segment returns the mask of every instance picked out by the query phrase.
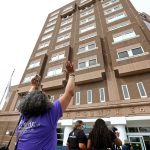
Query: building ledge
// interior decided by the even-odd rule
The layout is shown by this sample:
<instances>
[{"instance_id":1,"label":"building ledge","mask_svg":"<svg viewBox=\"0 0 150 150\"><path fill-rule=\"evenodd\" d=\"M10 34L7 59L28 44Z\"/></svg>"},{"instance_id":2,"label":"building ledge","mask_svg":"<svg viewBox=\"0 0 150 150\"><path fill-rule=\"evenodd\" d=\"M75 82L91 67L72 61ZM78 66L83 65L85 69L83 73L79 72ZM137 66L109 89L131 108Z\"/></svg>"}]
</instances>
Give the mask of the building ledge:
<instances>
[{"instance_id":1,"label":"building ledge","mask_svg":"<svg viewBox=\"0 0 150 150\"><path fill-rule=\"evenodd\" d=\"M44 90L55 89L64 87L65 78L61 78L61 79L54 80L46 82L41 83L42 85L42 89Z\"/></svg>"},{"instance_id":2,"label":"building ledge","mask_svg":"<svg viewBox=\"0 0 150 150\"><path fill-rule=\"evenodd\" d=\"M76 75L75 82L75 84L83 84L87 83L100 81L104 80L104 72L106 71L102 70L96 70L98 71L94 71L82 74L78 75Z\"/></svg>"},{"instance_id":3,"label":"building ledge","mask_svg":"<svg viewBox=\"0 0 150 150\"><path fill-rule=\"evenodd\" d=\"M114 67L114 68L116 75L121 76L125 76L137 74L141 73L148 72L150 71L150 60L146 60L142 61L133 63L120 66Z\"/></svg>"},{"instance_id":4,"label":"building ledge","mask_svg":"<svg viewBox=\"0 0 150 150\"><path fill-rule=\"evenodd\" d=\"M78 7L80 9L84 9L84 8L89 6L93 4L94 2L95 4L95 0L88 0L84 1L84 2L79 4Z\"/></svg>"},{"instance_id":5,"label":"building ledge","mask_svg":"<svg viewBox=\"0 0 150 150\"><path fill-rule=\"evenodd\" d=\"M68 16L72 15L72 14L75 10L76 5L75 4L73 5L72 6L70 9L62 11L61 16L63 18L67 17Z\"/></svg>"}]
</instances>

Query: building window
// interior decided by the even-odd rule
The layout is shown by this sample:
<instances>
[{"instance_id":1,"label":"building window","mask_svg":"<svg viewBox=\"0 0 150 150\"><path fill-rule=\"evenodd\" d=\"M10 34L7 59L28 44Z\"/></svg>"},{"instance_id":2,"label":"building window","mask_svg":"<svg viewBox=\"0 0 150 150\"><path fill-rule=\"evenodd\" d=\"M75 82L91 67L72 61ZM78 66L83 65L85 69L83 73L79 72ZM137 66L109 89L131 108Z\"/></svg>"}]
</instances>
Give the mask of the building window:
<instances>
[{"instance_id":1,"label":"building window","mask_svg":"<svg viewBox=\"0 0 150 150\"><path fill-rule=\"evenodd\" d=\"M94 13L94 9L92 8L93 9L89 9L80 13L80 18L84 17L90 14Z\"/></svg>"},{"instance_id":2,"label":"building window","mask_svg":"<svg viewBox=\"0 0 150 150\"><path fill-rule=\"evenodd\" d=\"M27 83L31 82L32 78L35 77L36 73L35 72L33 73L27 74L24 79L23 82L23 83Z\"/></svg>"},{"instance_id":3,"label":"building window","mask_svg":"<svg viewBox=\"0 0 150 150\"><path fill-rule=\"evenodd\" d=\"M101 5L103 6L101 7L105 8L118 2L120 1L118 0L111 0L107 2Z\"/></svg>"},{"instance_id":4,"label":"building window","mask_svg":"<svg viewBox=\"0 0 150 150\"><path fill-rule=\"evenodd\" d=\"M117 11L123 8L124 7L120 4L115 6L114 6L104 11L104 15L107 15Z\"/></svg>"},{"instance_id":5,"label":"building window","mask_svg":"<svg viewBox=\"0 0 150 150\"><path fill-rule=\"evenodd\" d=\"M81 28L80 29L79 33L83 33L96 28L96 24L94 24L96 23L85 26Z\"/></svg>"},{"instance_id":6,"label":"building window","mask_svg":"<svg viewBox=\"0 0 150 150\"><path fill-rule=\"evenodd\" d=\"M37 60L31 61L30 65L29 65L28 69L34 68L40 66L40 60L39 59Z\"/></svg>"},{"instance_id":7,"label":"building window","mask_svg":"<svg viewBox=\"0 0 150 150\"><path fill-rule=\"evenodd\" d=\"M116 35L113 35L114 44L115 43L116 43L130 39L134 37L136 37L136 33L134 31L130 30L131 31L127 31Z\"/></svg>"},{"instance_id":8,"label":"building window","mask_svg":"<svg viewBox=\"0 0 150 150\"><path fill-rule=\"evenodd\" d=\"M130 21L126 21L121 23L120 23L116 25L109 27L108 28L109 31L112 31L126 26L131 24L131 22Z\"/></svg>"},{"instance_id":9,"label":"building window","mask_svg":"<svg viewBox=\"0 0 150 150\"><path fill-rule=\"evenodd\" d=\"M54 20L58 18L58 15L55 16L50 18L49 21L49 22Z\"/></svg>"},{"instance_id":10,"label":"building window","mask_svg":"<svg viewBox=\"0 0 150 150\"><path fill-rule=\"evenodd\" d=\"M62 73L62 66L58 66L54 67L50 68L49 67L48 72L46 77L51 77L59 75L63 74Z\"/></svg>"},{"instance_id":11,"label":"building window","mask_svg":"<svg viewBox=\"0 0 150 150\"><path fill-rule=\"evenodd\" d=\"M127 85L122 85L122 89L123 95L125 100L129 100L130 98L130 97Z\"/></svg>"},{"instance_id":12,"label":"building window","mask_svg":"<svg viewBox=\"0 0 150 150\"><path fill-rule=\"evenodd\" d=\"M78 63L78 68L80 69L87 68L91 67L96 66L97 62L97 60L95 58L91 59L88 60L88 57L87 60L85 60L82 61Z\"/></svg>"},{"instance_id":13,"label":"building window","mask_svg":"<svg viewBox=\"0 0 150 150\"><path fill-rule=\"evenodd\" d=\"M147 96L144 86L142 82L138 82L140 83L137 83L138 90L141 97L142 98L147 98Z\"/></svg>"},{"instance_id":14,"label":"building window","mask_svg":"<svg viewBox=\"0 0 150 150\"><path fill-rule=\"evenodd\" d=\"M35 56L36 57L43 55L47 53L47 50L43 50L43 51L36 53Z\"/></svg>"},{"instance_id":15,"label":"building window","mask_svg":"<svg viewBox=\"0 0 150 150\"><path fill-rule=\"evenodd\" d=\"M67 33L63 35L62 35L57 38L57 42L59 42L67 39L70 38L71 34L72 33Z\"/></svg>"},{"instance_id":16,"label":"building window","mask_svg":"<svg viewBox=\"0 0 150 150\"><path fill-rule=\"evenodd\" d=\"M48 22L47 26L45 27L49 27L55 24L56 24L57 20L53 20L55 21Z\"/></svg>"},{"instance_id":17,"label":"building window","mask_svg":"<svg viewBox=\"0 0 150 150\"><path fill-rule=\"evenodd\" d=\"M125 12L122 12L120 13L110 17L106 18L106 21L108 24L113 22L124 18L128 16L127 15Z\"/></svg>"},{"instance_id":18,"label":"building window","mask_svg":"<svg viewBox=\"0 0 150 150\"><path fill-rule=\"evenodd\" d=\"M80 103L80 92L76 92L75 103L77 105L81 104Z\"/></svg>"},{"instance_id":19,"label":"building window","mask_svg":"<svg viewBox=\"0 0 150 150\"><path fill-rule=\"evenodd\" d=\"M95 16L93 15L91 16L90 16L84 19L80 20L80 25L82 25L91 21L95 20Z\"/></svg>"},{"instance_id":20,"label":"building window","mask_svg":"<svg viewBox=\"0 0 150 150\"><path fill-rule=\"evenodd\" d=\"M50 102L54 102L54 95L52 96L50 96Z\"/></svg>"},{"instance_id":21,"label":"building window","mask_svg":"<svg viewBox=\"0 0 150 150\"><path fill-rule=\"evenodd\" d=\"M87 93L87 102L88 104L92 103L92 90L88 90Z\"/></svg>"},{"instance_id":22,"label":"building window","mask_svg":"<svg viewBox=\"0 0 150 150\"><path fill-rule=\"evenodd\" d=\"M72 20L74 19L70 18L69 19L62 21L61 26L63 26L72 22Z\"/></svg>"},{"instance_id":23,"label":"building window","mask_svg":"<svg viewBox=\"0 0 150 150\"><path fill-rule=\"evenodd\" d=\"M99 90L99 94L100 102L105 102L105 89L104 88L100 88Z\"/></svg>"},{"instance_id":24,"label":"building window","mask_svg":"<svg viewBox=\"0 0 150 150\"><path fill-rule=\"evenodd\" d=\"M79 47L78 52L80 53L92 50L96 49L96 43L94 42L92 43L88 43L87 45L81 46Z\"/></svg>"},{"instance_id":25,"label":"building window","mask_svg":"<svg viewBox=\"0 0 150 150\"><path fill-rule=\"evenodd\" d=\"M89 34L85 36L80 37L79 40L79 41L83 41L87 39L92 38L98 35L97 34L96 32L93 33Z\"/></svg>"},{"instance_id":26,"label":"building window","mask_svg":"<svg viewBox=\"0 0 150 150\"><path fill-rule=\"evenodd\" d=\"M127 58L132 58L136 56L139 56L143 55L144 51L142 47L137 47L139 48L134 48L126 51L120 52L118 54L118 59Z\"/></svg>"},{"instance_id":27,"label":"building window","mask_svg":"<svg viewBox=\"0 0 150 150\"><path fill-rule=\"evenodd\" d=\"M60 60L65 58L64 55L65 55L63 51L62 53L58 53L53 55L52 54L51 61L55 61Z\"/></svg>"},{"instance_id":28,"label":"building window","mask_svg":"<svg viewBox=\"0 0 150 150\"><path fill-rule=\"evenodd\" d=\"M58 11L54 12L50 15L52 17L58 14L60 12Z\"/></svg>"},{"instance_id":29,"label":"building window","mask_svg":"<svg viewBox=\"0 0 150 150\"><path fill-rule=\"evenodd\" d=\"M46 34L48 35L44 35L41 40L42 41L46 40L52 37L52 34Z\"/></svg>"},{"instance_id":30,"label":"building window","mask_svg":"<svg viewBox=\"0 0 150 150\"><path fill-rule=\"evenodd\" d=\"M50 41L46 41L48 42L44 42L39 45L38 49L41 49L49 46Z\"/></svg>"},{"instance_id":31,"label":"building window","mask_svg":"<svg viewBox=\"0 0 150 150\"><path fill-rule=\"evenodd\" d=\"M51 27L50 27L46 29L45 28L44 34L45 34L54 30L55 27L53 26Z\"/></svg>"},{"instance_id":32,"label":"building window","mask_svg":"<svg viewBox=\"0 0 150 150\"><path fill-rule=\"evenodd\" d=\"M60 33L62 33L71 29L72 27L72 25L68 25L70 26L66 26L60 29L59 32Z\"/></svg>"},{"instance_id":33,"label":"building window","mask_svg":"<svg viewBox=\"0 0 150 150\"><path fill-rule=\"evenodd\" d=\"M65 42L61 44L56 46L55 49L59 49L67 46L71 43L69 42Z\"/></svg>"}]
</instances>

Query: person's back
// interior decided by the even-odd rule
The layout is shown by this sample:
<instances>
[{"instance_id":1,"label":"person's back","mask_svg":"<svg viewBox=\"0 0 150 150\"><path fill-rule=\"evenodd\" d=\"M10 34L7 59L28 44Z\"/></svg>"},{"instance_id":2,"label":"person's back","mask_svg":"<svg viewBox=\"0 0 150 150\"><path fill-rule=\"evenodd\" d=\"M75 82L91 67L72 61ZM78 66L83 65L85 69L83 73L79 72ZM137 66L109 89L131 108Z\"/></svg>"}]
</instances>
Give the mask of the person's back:
<instances>
[{"instance_id":1,"label":"person's back","mask_svg":"<svg viewBox=\"0 0 150 150\"><path fill-rule=\"evenodd\" d=\"M31 119L30 123L29 123L21 136L20 140L18 141L17 148L18 146L17 150L26 150L24 149L30 150L37 149L47 150L51 148L51 150L55 150L57 140L56 133L56 128L58 119L62 116L62 111L61 106L58 100L56 101L55 101L51 109L48 110L48 111L41 115L36 117L31 117ZM29 118L23 115L21 117L21 121L18 127L18 130L16 130L21 132L22 127Z\"/></svg>"},{"instance_id":2,"label":"person's back","mask_svg":"<svg viewBox=\"0 0 150 150\"><path fill-rule=\"evenodd\" d=\"M64 94L57 100L52 104L47 97L44 92L42 92L40 84L40 79L41 79L39 75L36 75L31 81L32 86L31 87L28 94L26 95L19 105L18 109L21 114L21 120L17 128L16 134L17 140L16 150L56 150L57 144L57 132L56 134L57 123L58 119L62 116L62 114L65 110L69 104L74 94L74 83L75 79L74 68L71 62L67 61L66 64L66 72L69 76L67 84L65 90Z\"/></svg>"},{"instance_id":3,"label":"person's back","mask_svg":"<svg viewBox=\"0 0 150 150\"><path fill-rule=\"evenodd\" d=\"M83 130L82 129L83 122L80 120L79 119L76 123L75 128L74 127L73 131L70 132L67 142L68 148L70 150L80 150L80 149L84 150L86 149L87 139L87 138Z\"/></svg>"},{"instance_id":4,"label":"person's back","mask_svg":"<svg viewBox=\"0 0 150 150\"><path fill-rule=\"evenodd\" d=\"M89 134L87 148L89 150L107 150L109 148L111 149L112 148L112 144L117 141L119 145L123 144L121 142L111 130L109 130L104 121L105 120L99 119L97 119L92 130Z\"/></svg>"}]
</instances>

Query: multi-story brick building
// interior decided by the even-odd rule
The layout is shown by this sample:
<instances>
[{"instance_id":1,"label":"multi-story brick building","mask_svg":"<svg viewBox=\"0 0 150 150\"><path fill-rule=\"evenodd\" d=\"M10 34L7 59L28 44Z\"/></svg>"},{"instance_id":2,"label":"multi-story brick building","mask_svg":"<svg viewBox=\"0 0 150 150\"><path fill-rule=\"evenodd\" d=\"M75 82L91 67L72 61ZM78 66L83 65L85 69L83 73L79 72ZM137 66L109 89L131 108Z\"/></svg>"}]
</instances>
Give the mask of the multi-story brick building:
<instances>
[{"instance_id":1,"label":"multi-story brick building","mask_svg":"<svg viewBox=\"0 0 150 150\"><path fill-rule=\"evenodd\" d=\"M67 136L73 126L73 123L78 119L83 119L87 126L86 130L87 134L92 127L96 118L103 118L109 126L116 126L120 132L120 138L123 140L128 138L134 144L132 145L140 146L142 150L146 147L150 146L150 72L150 31L141 18L139 14L132 5L129 0L77 0L49 14L44 25L33 51L19 85L13 92L9 101L5 106L3 110L0 114L1 128L1 141L8 141L9 135L3 135L9 132L7 131L12 131L18 118L18 112L16 111L16 107L25 93L29 90L31 78L36 74L40 74L42 77L43 90L49 95L51 95L51 102L58 98L64 91L65 84L67 80L66 74L63 71L65 61L70 60L74 63L76 77L75 78L75 94L68 108L61 119L58 124L58 144L66 145Z\"/></svg>"}]
</instances>

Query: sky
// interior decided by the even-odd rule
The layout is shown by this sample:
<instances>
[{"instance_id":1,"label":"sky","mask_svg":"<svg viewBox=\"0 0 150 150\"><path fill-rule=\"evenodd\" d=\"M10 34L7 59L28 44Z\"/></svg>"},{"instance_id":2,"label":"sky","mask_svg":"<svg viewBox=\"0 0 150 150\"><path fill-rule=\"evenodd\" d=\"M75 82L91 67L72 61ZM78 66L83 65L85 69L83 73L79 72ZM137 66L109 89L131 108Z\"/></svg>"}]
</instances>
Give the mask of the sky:
<instances>
[{"instance_id":1,"label":"sky","mask_svg":"<svg viewBox=\"0 0 150 150\"><path fill-rule=\"evenodd\" d=\"M15 69L15 71L13 75L11 85L14 85L19 84L20 81L31 54L36 43L40 33L42 29L46 19L49 13L73 1L74 0L0 0L0 71L1 69L0 76L0 101L2 97L11 75L14 69ZM145 12L149 14L150 14L150 10L149 8L150 4L150 0L131 0L131 1L137 10L141 12Z\"/></svg>"}]
</instances>

